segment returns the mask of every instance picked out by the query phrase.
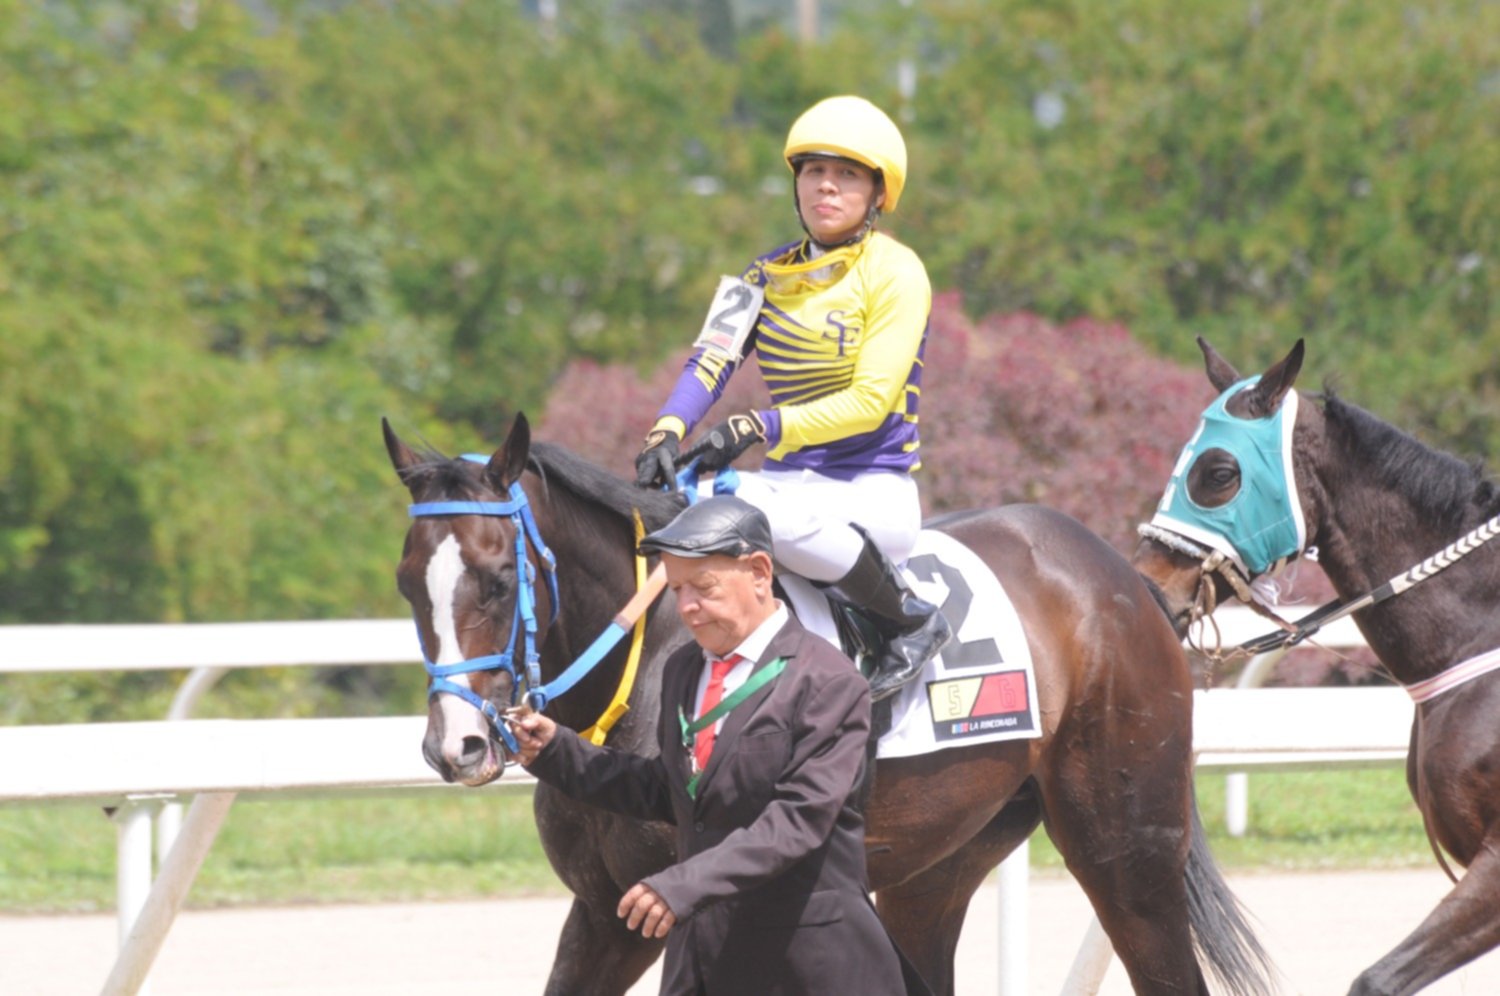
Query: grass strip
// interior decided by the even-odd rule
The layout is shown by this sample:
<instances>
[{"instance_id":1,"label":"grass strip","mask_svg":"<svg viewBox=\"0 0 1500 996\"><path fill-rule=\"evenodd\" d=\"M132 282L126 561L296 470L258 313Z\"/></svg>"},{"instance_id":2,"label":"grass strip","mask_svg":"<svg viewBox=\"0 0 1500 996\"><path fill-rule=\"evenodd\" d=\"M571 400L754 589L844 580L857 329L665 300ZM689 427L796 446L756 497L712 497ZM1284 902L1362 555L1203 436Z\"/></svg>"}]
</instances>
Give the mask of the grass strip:
<instances>
[{"instance_id":1,"label":"grass strip","mask_svg":"<svg viewBox=\"0 0 1500 996\"><path fill-rule=\"evenodd\" d=\"M529 793L453 791L290 799L244 797L236 803L187 900L190 907L464 899L563 892L537 840ZM1250 779L1249 833L1236 839L1224 831L1224 775L1199 776L1198 799L1214 855L1225 869L1274 871L1422 867L1433 862L1420 821L1399 768L1259 774ZM114 908L116 828L99 809L74 805L0 806L0 913L108 911ZM1062 860L1043 833L1032 840L1031 866L1041 872L1063 870Z\"/></svg>"}]
</instances>

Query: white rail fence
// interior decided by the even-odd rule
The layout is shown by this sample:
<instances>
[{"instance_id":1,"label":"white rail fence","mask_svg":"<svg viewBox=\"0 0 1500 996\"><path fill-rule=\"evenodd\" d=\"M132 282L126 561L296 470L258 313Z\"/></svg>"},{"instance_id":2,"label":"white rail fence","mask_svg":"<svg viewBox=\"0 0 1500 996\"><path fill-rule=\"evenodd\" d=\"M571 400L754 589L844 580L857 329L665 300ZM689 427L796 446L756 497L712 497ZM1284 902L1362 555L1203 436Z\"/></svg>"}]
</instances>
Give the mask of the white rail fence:
<instances>
[{"instance_id":1,"label":"white rail fence","mask_svg":"<svg viewBox=\"0 0 1500 996\"><path fill-rule=\"evenodd\" d=\"M112 806L117 827L117 910L121 948L102 993L141 993L153 962L237 794L329 794L348 791L450 789L423 762L419 750L424 718L204 720L190 718L197 701L227 670L240 667L416 664L416 638L407 620L128 626L0 626L0 674L190 668L165 721L0 727L0 804L83 803ZM1265 689L1245 687L1196 693L1194 739L1200 767L1245 771L1395 763L1404 758L1412 712L1411 700L1399 689ZM1023 846L1002 865L999 876L1001 996L1027 992L1026 926L1027 854ZM1068 993L1096 993L1113 954L1097 923L1091 926L1064 990ZM1226 647L1265 630L1263 623L1219 613ZM1230 787L1229 816L1244 832L1244 780ZM1332 647L1359 646L1358 631L1332 630L1321 641ZM486 791L531 786L531 778L515 768ZM1257 660L1241 682L1258 683L1273 661ZM192 799L185 821L179 805ZM153 823L157 870L153 878Z\"/></svg>"}]
</instances>

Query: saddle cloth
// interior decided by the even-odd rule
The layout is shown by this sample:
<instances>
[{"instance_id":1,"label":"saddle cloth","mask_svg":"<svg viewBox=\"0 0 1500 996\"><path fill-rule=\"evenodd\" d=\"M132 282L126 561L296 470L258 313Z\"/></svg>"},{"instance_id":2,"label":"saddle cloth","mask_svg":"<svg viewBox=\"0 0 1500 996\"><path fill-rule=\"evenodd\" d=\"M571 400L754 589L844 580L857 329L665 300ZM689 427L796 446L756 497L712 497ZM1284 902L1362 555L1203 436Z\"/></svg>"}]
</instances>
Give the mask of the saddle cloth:
<instances>
[{"instance_id":1,"label":"saddle cloth","mask_svg":"<svg viewBox=\"0 0 1500 996\"><path fill-rule=\"evenodd\" d=\"M901 570L916 594L941 608L956 634L940 655L927 663L922 674L892 696L891 728L878 743L877 757L905 757L1002 740L1034 738L1041 736L1031 656L1018 614L993 572L979 557L952 537L937 531L923 529L913 553ZM803 578L783 574L778 578L792 608L805 627L839 646L839 634L825 594Z\"/></svg>"}]
</instances>

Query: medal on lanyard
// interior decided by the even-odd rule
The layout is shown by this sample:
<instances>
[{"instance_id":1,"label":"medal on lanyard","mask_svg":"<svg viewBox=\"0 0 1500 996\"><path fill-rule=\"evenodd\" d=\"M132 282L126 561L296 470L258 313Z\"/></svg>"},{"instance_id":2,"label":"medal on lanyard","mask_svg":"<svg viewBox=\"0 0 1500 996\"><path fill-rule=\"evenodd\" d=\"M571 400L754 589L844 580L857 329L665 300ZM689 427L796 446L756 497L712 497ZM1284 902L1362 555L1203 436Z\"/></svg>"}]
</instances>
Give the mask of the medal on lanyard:
<instances>
[{"instance_id":1,"label":"medal on lanyard","mask_svg":"<svg viewBox=\"0 0 1500 996\"><path fill-rule=\"evenodd\" d=\"M691 776L686 787L690 797L696 798L697 783L701 774L693 748L696 735L711 726L738 706L756 692L780 676L786 665L786 658L779 657L751 675L746 682L709 711L689 722L684 708L679 705L679 721L682 734L682 743L689 760Z\"/></svg>"}]
</instances>

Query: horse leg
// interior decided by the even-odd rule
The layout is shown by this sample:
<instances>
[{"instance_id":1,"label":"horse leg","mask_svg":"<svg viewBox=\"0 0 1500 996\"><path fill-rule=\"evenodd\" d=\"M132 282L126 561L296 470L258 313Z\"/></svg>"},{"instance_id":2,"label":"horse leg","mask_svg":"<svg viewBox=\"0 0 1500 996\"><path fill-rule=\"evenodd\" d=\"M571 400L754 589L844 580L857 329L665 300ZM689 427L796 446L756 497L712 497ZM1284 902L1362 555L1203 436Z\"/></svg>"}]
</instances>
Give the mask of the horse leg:
<instances>
[{"instance_id":1,"label":"horse leg","mask_svg":"<svg viewBox=\"0 0 1500 996\"><path fill-rule=\"evenodd\" d=\"M647 940L625 928L614 912L625 887L672 863L674 851L670 827L637 822L573 801L544 783L537 786L532 803L542 845L555 871L575 897L558 940L553 966L545 992L550 996L621 996L649 967L664 947L664 941Z\"/></svg>"},{"instance_id":2,"label":"horse leg","mask_svg":"<svg viewBox=\"0 0 1500 996\"><path fill-rule=\"evenodd\" d=\"M553 965L545 990L546 996L623 996L659 956L665 942L645 939L625 929L612 910L602 916L580 900L575 898L561 932Z\"/></svg>"},{"instance_id":3,"label":"horse leg","mask_svg":"<svg viewBox=\"0 0 1500 996\"><path fill-rule=\"evenodd\" d=\"M1092 785L1084 758L1072 754L1042 786L1047 830L1072 874L1086 893L1137 994L1208 994L1205 980L1196 961L1191 934L1186 877L1187 854L1190 838L1190 805L1185 786L1167 784ZM1150 771L1150 760L1129 764L1115 757L1108 766L1119 773Z\"/></svg>"},{"instance_id":4,"label":"horse leg","mask_svg":"<svg viewBox=\"0 0 1500 996\"><path fill-rule=\"evenodd\" d=\"M956 947L971 898L992 869L1033 832L1040 821L1040 808L1034 794L1009 802L976 836L939 862L899 884L880 890L876 895L877 909L891 936L936 996L951 996L955 991L954 962Z\"/></svg>"},{"instance_id":5,"label":"horse leg","mask_svg":"<svg viewBox=\"0 0 1500 996\"><path fill-rule=\"evenodd\" d=\"M1462 878L1420 925L1395 948L1357 978L1350 990L1351 996L1408 994L1415 992L1500 945L1500 920L1494 898L1500 894L1500 827L1492 828Z\"/></svg>"},{"instance_id":6,"label":"horse leg","mask_svg":"<svg viewBox=\"0 0 1500 996\"><path fill-rule=\"evenodd\" d=\"M1182 866L1163 855L1136 854L1106 863L1067 860L1067 866L1089 898L1098 919L1127 972L1136 994L1209 994L1193 954ZM1057 842L1060 852L1067 845Z\"/></svg>"}]
</instances>

